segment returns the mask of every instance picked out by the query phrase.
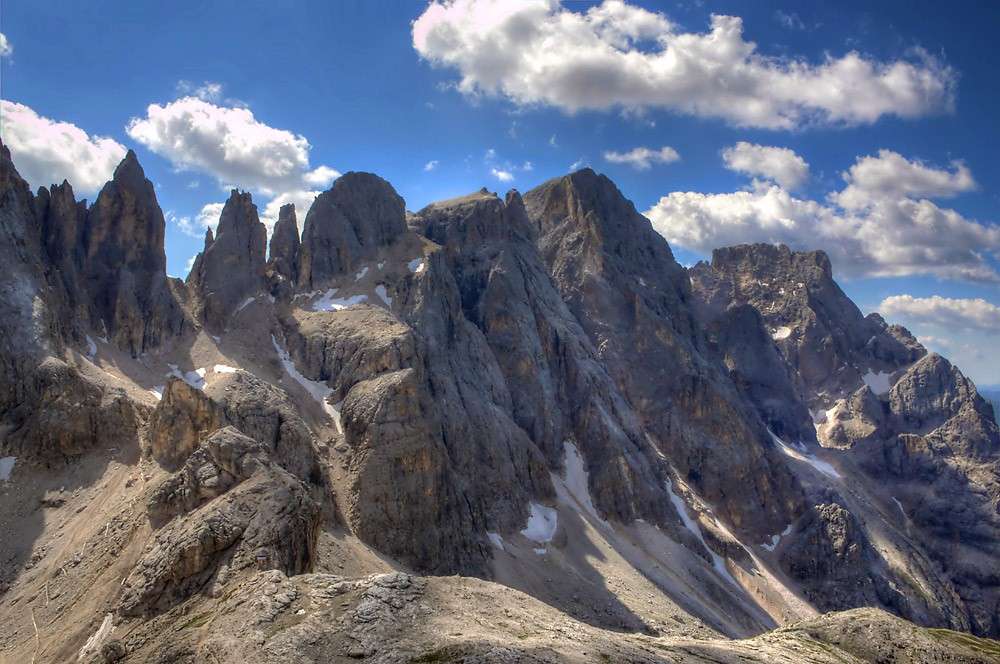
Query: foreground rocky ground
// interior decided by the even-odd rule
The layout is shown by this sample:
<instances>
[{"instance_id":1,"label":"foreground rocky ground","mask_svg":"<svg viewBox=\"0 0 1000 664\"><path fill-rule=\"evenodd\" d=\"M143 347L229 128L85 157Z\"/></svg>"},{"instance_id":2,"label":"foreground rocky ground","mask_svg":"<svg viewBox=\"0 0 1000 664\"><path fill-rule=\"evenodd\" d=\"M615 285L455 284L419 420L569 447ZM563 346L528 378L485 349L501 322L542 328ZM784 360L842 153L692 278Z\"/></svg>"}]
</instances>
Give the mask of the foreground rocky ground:
<instances>
[{"instance_id":1,"label":"foreground rocky ground","mask_svg":"<svg viewBox=\"0 0 1000 664\"><path fill-rule=\"evenodd\" d=\"M285 207L269 241L249 195L234 191L185 282L165 275L163 214L132 152L92 205L76 201L68 183L30 193L4 147L0 169L0 453L0 658L14 662L590 661L997 662L1000 619L1000 436L992 410L957 368L922 348L906 330L859 311L836 285L827 256L765 245L726 248L688 271L610 181L588 169L503 198L484 190L409 213L389 183L371 174L346 173L310 207L301 235L295 209Z\"/></svg>"}]
</instances>

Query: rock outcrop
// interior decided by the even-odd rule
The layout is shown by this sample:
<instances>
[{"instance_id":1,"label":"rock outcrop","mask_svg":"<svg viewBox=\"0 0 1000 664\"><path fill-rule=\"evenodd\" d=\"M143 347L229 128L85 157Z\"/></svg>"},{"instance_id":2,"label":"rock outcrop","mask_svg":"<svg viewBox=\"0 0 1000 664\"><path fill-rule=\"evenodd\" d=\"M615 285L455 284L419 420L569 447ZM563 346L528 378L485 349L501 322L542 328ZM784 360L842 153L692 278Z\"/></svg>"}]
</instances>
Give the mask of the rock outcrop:
<instances>
[{"instance_id":1,"label":"rock outcrop","mask_svg":"<svg viewBox=\"0 0 1000 664\"><path fill-rule=\"evenodd\" d=\"M249 297L254 295L263 288L266 250L266 227L259 220L257 210L249 193L233 190L223 209L214 238L207 233L205 246L187 279L188 287L197 294L199 314L209 328L218 331L224 329L230 316Z\"/></svg>"},{"instance_id":2,"label":"rock outcrop","mask_svg":"<svg viewBox=\"0 0 1000 664\"><path fill-rule=\"evenodd\" d=\"M703 319L714 319L732 304L749 304L758 311L796 376L801 397L810 407L826 409L832 405L830 395L852 391L862 384L862 376L893 372L923 356L926 351L904 328L888 325L876 313L865 317L834 281L830 261L822 251L794 252L784 245L754 244L714 250L711 264L699 263L690 270L691 281Z\"/></svg>"},{"instance_id":3,"label":"rock outcrop","mask_svg":"<svg viewBox=\"0 0 1000 664\"><path fill-rule=\"evenodd\" d=\"M299 254L301 245L294 204L287 204L280 207L279 215L271 236L269 247L269 271L281 280L295 284L298 279Z\"/></svg>"},{"instance_id":4,"label":"rock outcrop","mask_svg":"<svg viewBox=\"0 0 1000 664\"><path fill-rule=\"evenodd\" d=\"M136 355L159 345L167 338L180 334L187 322L173 290L178 286L169 281L165 272L166 260L164 250L165 220L156 199L152 183L146 178L134 152L129 151L88 212L82 247L82 279L90 302L92 326L106 331L106 336L120 347Z\"/></svg>"},{"instance_id":5,"label":"rock outcrop","mask_svg":"<svg viewBox=\"0 0 1000 664\"><path fill-rule=\"evenodd\" d=\"M305 218L299 266L299 282L306 288L319 288L331 278L356 269L362 260L374 257L380 247L384 247L406 230L404 202L388 182L371 173L349 172L337 179L331 188L317 197Z\"/></svg>"},{"instance_id":6,"label":"rock outcrop","mask_svg":"<svg viewBox=\"0 0 1000 664\"><path fill-rule=\"evenodd\" d=\"M663 470L637 423L638 419L598 361L598 353L559 296L534 245L534 232L519 195L512 191L504 202L492 194L480 192L457 199L436 203L421 211L411 221L429 238L441 245L451 271L455 274L464 316L481 330L504 376L514 419L546 456L552 468L561 468L564 462L564 441L572 441L585 457L593 500L601 514L625 522L641 517L661 524L668 513Z\"/></svg>"},{"instance_id":7,"label":"rock outcrop","mask_svg":"<svg viewBox=\"0 0 1000 664\"><path fill-rule=\"evenodd\" d=\"M155 536L155 540L123 583L119 612L126 616L154 614L166 610L194 594L208 589L208 583L225 584L227 578L249 568L277 569L288 575L300 574L309 568L315 541L319 510L304 483L267 459L261 445L228 427L213 434L176 475L168 479L155 493L149 507L151 517L157 522L176 514Z\"/></svg>"},{"instance_id":8,"label":"rock outcrop","mask_svg":"<svg viewBox=\"0 0 1000 664\"><path fill-rule=\"evenodd\" d=\"M801 507L798 486L769 445L765 428L722 371L707 355L707 345L696 324L687 272L676 262L666 242L607 178L586 169L539 185L524 196L527 211L537 230L537 245L557 289L599 353L599 358L638 415L647 434L693 488L734 526L758 533L779 531Z\"/></svg>"},{"instance_id":9,"label":"rock outcrop","mask_svg":"<svg viewBox=\"0 0 1000 664\"><path fill-rule=\"evenodd\" d=\"M786 439L808 444L814 438L802 429L803 407L811 406L819 443L840 450L868 475L881 499L893 506L894 517L901 513L908 543L898 555L908 559L938 594L931 601L916 581L887 570L887 562L863 544L874 525L857 520L846 506L824 507L812 521L817 533L848 529L870 559L836 569L822 566L840 558L838 538L811 537L813 550L785 555L784 565L798 568L798 560L814 560L813 567L791 574L818 586L828 609L877 603L907 617L931 623L942 622L986 634L997 630L998 576L986 563L1000 554L1000 437L992 411L967 378L944 358L926 352L905 328L887 325L878 314L863 315L834 282L828 257L821 252L794 252L783 246L747 245L716 250L711 265L701 262L690 271L700 317L713 331L720 350L730 359L734 328L729 320L749 306L763 320L772 340L757 339L751 352L757 365L777 348L784 357L794 390L780 389L779 410L761 396L777 381L785 385L781 370L770 361L747 384L748 393L773 430ZM871 571L895 579L890 590L875 581ZM845 582L843 573L863 575L854 582ZM835 592L831 589L855 588L857 592Z\"/></svg>"}]
</instances>

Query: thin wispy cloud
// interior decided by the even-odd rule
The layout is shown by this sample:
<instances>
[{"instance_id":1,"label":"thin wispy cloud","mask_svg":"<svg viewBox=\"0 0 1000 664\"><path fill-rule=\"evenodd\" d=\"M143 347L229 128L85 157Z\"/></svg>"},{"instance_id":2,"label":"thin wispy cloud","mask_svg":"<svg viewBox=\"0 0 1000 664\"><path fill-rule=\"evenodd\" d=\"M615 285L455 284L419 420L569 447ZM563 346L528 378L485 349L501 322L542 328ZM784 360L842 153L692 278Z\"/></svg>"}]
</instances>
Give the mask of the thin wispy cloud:
<instances>
[{"instance_id":1,"label":"thin wispy cloud","mask_svg":"<svg viewBox=\"0 0 1000 664\"><path fill-rule=\"evenodd\" d=\"M603 153L604 159L611 163L628 165L637 170L648 170L655 164L668 164L680 160L680 156L674 148L667 146L659 148L638 147L625 152L607 151Z\"/></svg>"}]
</instances>

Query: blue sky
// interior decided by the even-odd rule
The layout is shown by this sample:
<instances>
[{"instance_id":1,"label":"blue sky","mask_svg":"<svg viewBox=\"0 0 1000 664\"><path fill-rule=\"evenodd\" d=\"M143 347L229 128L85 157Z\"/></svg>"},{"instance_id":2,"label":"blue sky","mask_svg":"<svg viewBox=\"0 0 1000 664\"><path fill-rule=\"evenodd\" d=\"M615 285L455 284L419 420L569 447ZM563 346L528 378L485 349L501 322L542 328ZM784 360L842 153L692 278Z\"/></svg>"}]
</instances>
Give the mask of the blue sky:
<instances>
[{"instance_id":1,"label":"blue sky","mask_svg":"<svg viewBox=\"0 0 1000 664\"><path fill-rule=\"evenodd\" d=\"M92 197L122 148L135 148L167 216L168 271L181 276L201 244L200 212L226 200L226 185L250 189L260 209L284 193L324 189L337 171L370 170L390 180L414 211L429 202L479 189L528 189L581 163L609 175L668 238L682 263L697 261L716 242L772 240L829 250L842 285L865 311L881 309L956 362L980 384L1000 383L998 263L1000 207L999 50L994 43L1000 7L977 2L939 3L644 2L491 5L467 0L436 15L426 2L259 3L11 2L3 3L0 95L5 101L0 127L18 166L35 187L68 177L80 196ZM686 81L623 70L631 64L590 61L585 55L595 39L639 60L693 39L685 57L716 59L725 71L756 58L757 76L721 84L704 72ZM843 63L851 52L878 72L903 62L910 78L867 76L844 67L833 80L843 91L811 90L826 63ZM743 33L732 42L754 54L737 56L708 38L714 15L740 17ZM212 141L242 128L263 142L236 156L213 154ZM222 134L183 135L185 123L195 111L219 119ZM920 215L936 217L919 242L909 225ZM517 62L505 56L518 39L548 40L520 50ZM786 167L797 158L809 165L802 173L760 166L763 160ZM757 87L735 101L725 95L750 82ZM275 146L290 155L293 165L269 157ZM801 80L789 75L789 62L805 68ZM59 146L82 156L68 160ZM643 158L637 147L663 156Z\"/></svg>"}]
</instances>

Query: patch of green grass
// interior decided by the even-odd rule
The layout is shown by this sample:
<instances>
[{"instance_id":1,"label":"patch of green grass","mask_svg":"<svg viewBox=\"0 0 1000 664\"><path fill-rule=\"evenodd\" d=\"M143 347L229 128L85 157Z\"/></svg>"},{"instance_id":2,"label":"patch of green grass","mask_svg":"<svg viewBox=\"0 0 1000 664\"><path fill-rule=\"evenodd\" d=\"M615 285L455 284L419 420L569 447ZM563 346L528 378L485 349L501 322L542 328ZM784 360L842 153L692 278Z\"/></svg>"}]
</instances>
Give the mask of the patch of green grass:
<instances>
[{"instance_id":1,"label":"patch of green grass","mask_svg":"<svg viewBox=\"0 0 1000 664\"><path fill-rule=\"evenodd\" d=\"M195 629L203 626L211 620L211 614L207 612L204 613L196 614L180 626L180 630L189 629Z\"/></svg>"},{"instance_id":2,"label":"patch of green grass","mask_svg":"<svg viewBox=\"0 0 1000 664\"><path fill-rule=\"evenodd\" d=\"M410 660L411 664L441 664L456 661L456 658L461 657L461 653L456 651L454 647L447 646L424 654Z\"/></svg>"},{"instance_id":3,"label":"patch of green grass","mask_svg":"<svg viewBox=\"0 0 1000 664\"><path fill-rule=\"evenodd\" d=\"M979 654L988 655L995 658L1000 662L1000 641L977 637L973 635L942 628L929 628L925 630L930 636L940 641L944 641L965 647Z\"/></svg>"}]
</instances>

